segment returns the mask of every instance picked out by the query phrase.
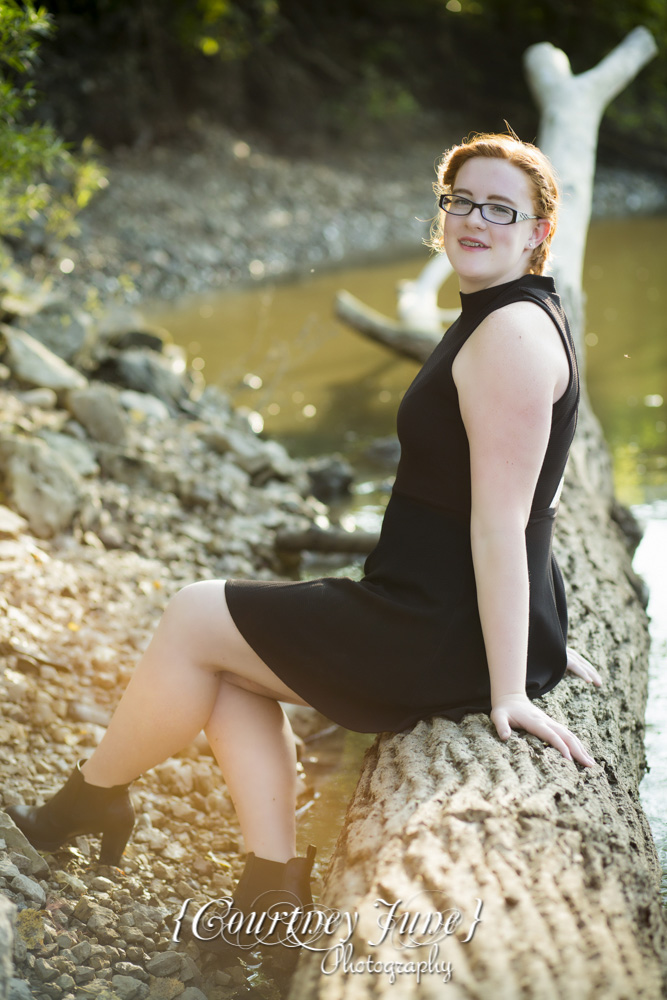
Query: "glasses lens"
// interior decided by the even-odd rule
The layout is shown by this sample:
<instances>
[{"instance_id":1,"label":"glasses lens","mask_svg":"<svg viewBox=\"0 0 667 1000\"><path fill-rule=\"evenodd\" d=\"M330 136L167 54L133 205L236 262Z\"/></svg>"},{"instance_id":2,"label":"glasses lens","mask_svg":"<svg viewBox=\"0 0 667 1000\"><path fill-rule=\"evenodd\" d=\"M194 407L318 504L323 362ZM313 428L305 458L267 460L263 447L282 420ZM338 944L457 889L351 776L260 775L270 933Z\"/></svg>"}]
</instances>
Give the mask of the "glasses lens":
<instances>
[{"instance_id":1,"label":"glasses lens","mask_svg":"<svg viewBox=\"0 0 667 1000\"><path fill-rule=\"evenodd\" d=\"M442 208L450 214L461 215L467 215L471 211L472 203L467 199L451 195L442 195L440 203Z\"/></svg>"},{"instance_id":2,"label":"glasses lens","mask_svg":"<svg viewBox=\"0 0 667 1000\"><path fill-rule=\"evenodd\" d=\"M505 225L513 222L515 214L513 210L509 207L497 204L487 203L482 206L482 215L488 221L498 224Z\"/></svg>"}]
</instances>

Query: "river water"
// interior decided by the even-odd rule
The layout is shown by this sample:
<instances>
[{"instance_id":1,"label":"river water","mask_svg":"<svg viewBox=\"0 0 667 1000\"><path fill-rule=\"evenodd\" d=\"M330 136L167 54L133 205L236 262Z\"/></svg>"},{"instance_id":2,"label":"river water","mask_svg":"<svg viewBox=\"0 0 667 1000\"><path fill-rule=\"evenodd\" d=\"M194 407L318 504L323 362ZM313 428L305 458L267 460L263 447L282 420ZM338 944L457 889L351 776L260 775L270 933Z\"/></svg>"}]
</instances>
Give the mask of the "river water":
<instances>
[{"instance_id":1,"label":"river water","mask_svg":"<svg viewBox=\"0 0 667 1000\"><path fill-rule=\"evenodd\" d=\"M397 358L333 320L332 304L336 291L343 287L386 314L394 315L396 282L417 275L427 259L426 253L393 263L312 275L296 283L268 285L164 307L157 303L146 315L167 328L208 382L218 384L228 392L236 405L247 409L252 426L282 440L293 454L303 456L339 452L352 462L357 474L354 499L337 513L346 527L378 528L391 480L391 467L381 469L366 450L373 440L394 435L396 411L402 395L417 370L417 363ZM613 455L617 496L636 513L646 530L635 557L635 567L650 587L652 650L646 741L649 770L639 789L663 865L663 895L667 902L667 344L666 311L667 217L596 222L590 228L585 266L587 380L589 393ZM331 738L330 747L313 747L312 767L321 770L319 800L304 818L303 835L319 846L322 857L331 849L347 803L356 783L361 755L373 737L341 732ZM459 305L455 277L440 294L443 308ZM358 572L358 566L312 567L311 576L321 572Z\"/></svg>"}]
</instances>

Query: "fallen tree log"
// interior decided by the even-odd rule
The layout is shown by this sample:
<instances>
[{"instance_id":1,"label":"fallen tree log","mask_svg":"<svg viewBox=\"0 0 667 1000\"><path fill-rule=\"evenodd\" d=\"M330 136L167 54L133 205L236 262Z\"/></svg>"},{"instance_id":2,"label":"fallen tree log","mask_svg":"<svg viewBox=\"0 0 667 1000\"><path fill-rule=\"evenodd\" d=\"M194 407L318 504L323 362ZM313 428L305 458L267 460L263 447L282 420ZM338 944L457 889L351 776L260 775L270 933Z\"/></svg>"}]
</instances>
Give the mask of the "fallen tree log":
<instances>
[{"instance_id":1,"label":"fallen tree log","mask_svg":"<svg viewBox=\"0 0 667 1000\"><path fill-rule=\"evenodd\" d=\"M380 734L366 755L325 882L322 902L357 918L345 948L327 954L303 951L293 982L289 1000L362 1000L381 997L469 1000L658 1000L667 995L667 926L659 898L660 867L648 823L639 802L638 785L644 770L644 715L648 678L648 632L640 585L632 570L628 539L615 518L610 458L584 393L577 438L572 449L554 547L566 580L570 617L569 644L592 660L604 678L602 690L570 675L540 703L585 740L599 764L591 770L580 768L534 738L515 734L502 744L488 716L472 715L457 724L441 719L424 720L402 734ZM584 156L562 155L559 164L564 191L580 191L563 209L564 234L577 230L576 212L584 231L575 244L584 252L591 184L574 182L579 170L592 172L598 120L604 105L618 89L611 81L615 72L625 84L652 54L650 39L643 31L623 43L623 58L607 58L603 74L569 86L558 129L547 128L543 148L553 159L582 102L592 100L596 110L586 119L596 133ZM579 257L567 264L568 244L561 242L555 273L560 262L575 335L581 336L582 321ZM404 914L435 915L460 910L462 926L429 938L400 930ZM550 47L541 51L542 62L560 65L559 76L569 76L567 57ZM384 935L388 910L395 905L398 923ZM540 88L539 60L532 57L533 87Z\"/></svg>"},{"instance_id":2,"label":"fallen tree log","mask_svg":"<svg viewBox=\"0 0 667 1000\"><path fill-rule=\"evenodd\" d=\"M647 682L647 624L624 535L608 514L608 502L580 478L574 463L562 495L556 551L568 583L572 646L589 656L605 679L599 690L570 675L539 704L578 733L589 744L599 765L589 771L567 761L535 738L515 735L503 745L486 715L467 716L459 725L444 719L425 720L403 734L381 734L367 753L328 872L323 899L328 906L359 915L346 966L331 972L342 953L330 955L325 975L321 954L304 952L295 975L289 1000L361 1000L368 997L432 998L446 996L453 1000L660 1000L667 985L667 932L658 892L660 873L656 850L636 792L644 769L643 724ZM444 993L443 974L403 972L392 985L390 971L368 972L368 958L389 970L394 962L428 961L430 947L412 948L396 934L374 948L381 934L377 921L388 908L377 901L400 902L398 913L459 908L464 916L460 932L439 942L438 962L451 962L452 975ZM481 919L471 940L463 944L479 907ZM587 441L581 451L591 455L593 442ZM583 433L597 434L592 421Z\"/></svg>"}]
</instances>

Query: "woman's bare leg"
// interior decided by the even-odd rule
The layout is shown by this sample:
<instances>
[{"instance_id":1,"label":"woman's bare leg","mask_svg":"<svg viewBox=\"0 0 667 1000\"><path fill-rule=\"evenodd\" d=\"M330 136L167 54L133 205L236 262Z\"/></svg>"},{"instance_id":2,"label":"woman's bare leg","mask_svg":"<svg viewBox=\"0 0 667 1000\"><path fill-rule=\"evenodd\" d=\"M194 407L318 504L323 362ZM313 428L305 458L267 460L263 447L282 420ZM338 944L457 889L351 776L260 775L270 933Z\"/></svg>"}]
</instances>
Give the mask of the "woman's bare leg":
<instances>
[{"instance_id":1,"label":"woman's bare leg","mask_svg":"<svg viewBox=\"0 0 667 1000\"><path fill-rule=\"evenodd\" d=\"M234 804L243 835L246 849L263 858L283 862L296 855L296 827L295 814L297 782L295 741L290 724L282 708L276 700L243 688L223 677L216 702L204 730L220 767Z\"/></svg>"},{"instance_id":2,"label":"woman's bare leg","mask_svg":"<svg viewBox=\"0 0 667 1000\"><path fill-rule=\"evenodd\" d=\"M294 855L294 818L296 783L294 739L277 699L304 704L257 656L238 631L227 608L223 581L205 581L186 587L171 600L146 651L138 665L103 738L89 760L81 768L89 783L105 786L126 783L184 747L205 727L237 808L247 849L272 860L283 861Z\"/></svg>"}]
</instances>

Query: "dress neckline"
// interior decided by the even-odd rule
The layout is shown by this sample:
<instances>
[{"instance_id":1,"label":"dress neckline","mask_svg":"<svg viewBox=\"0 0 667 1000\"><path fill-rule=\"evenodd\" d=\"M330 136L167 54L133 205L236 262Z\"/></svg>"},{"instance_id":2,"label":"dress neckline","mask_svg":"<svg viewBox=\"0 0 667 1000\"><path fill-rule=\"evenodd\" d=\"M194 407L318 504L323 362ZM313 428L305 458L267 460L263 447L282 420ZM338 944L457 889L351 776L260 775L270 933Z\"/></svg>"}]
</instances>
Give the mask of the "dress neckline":
<instances>
[{"instance_id":1,"label":"dress neckline","mask_svg":"<svg viewBox=\"0 0 667 1000\"><path fill-rule=\"evenodd\" d=\"M460 292L462 314L467 317L472 316L480 311L499 296L508 290L516 286L542 289L548 292L555 293L555 284L553 278L549 276L532 274L524 274L513 280L469 293Z\"/></svg>"}]
</instances>

